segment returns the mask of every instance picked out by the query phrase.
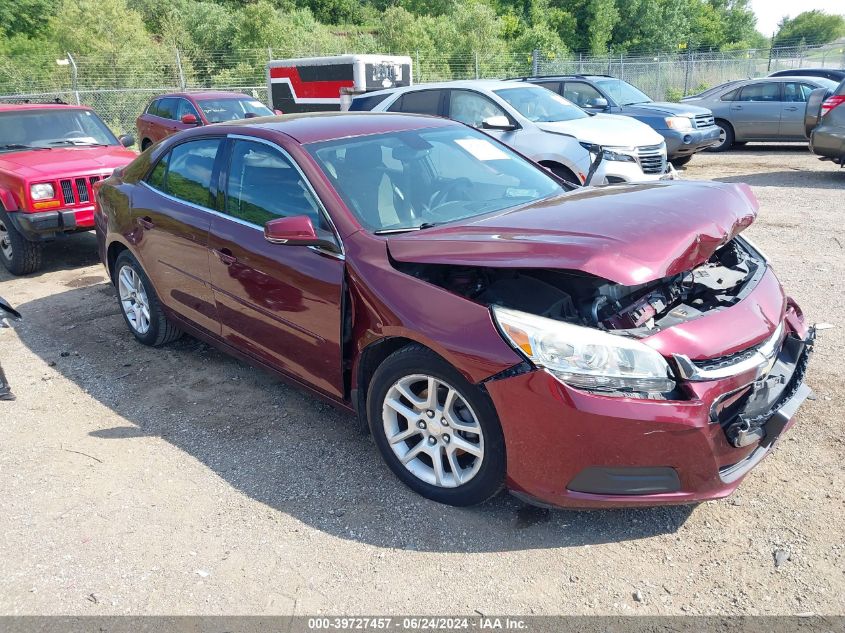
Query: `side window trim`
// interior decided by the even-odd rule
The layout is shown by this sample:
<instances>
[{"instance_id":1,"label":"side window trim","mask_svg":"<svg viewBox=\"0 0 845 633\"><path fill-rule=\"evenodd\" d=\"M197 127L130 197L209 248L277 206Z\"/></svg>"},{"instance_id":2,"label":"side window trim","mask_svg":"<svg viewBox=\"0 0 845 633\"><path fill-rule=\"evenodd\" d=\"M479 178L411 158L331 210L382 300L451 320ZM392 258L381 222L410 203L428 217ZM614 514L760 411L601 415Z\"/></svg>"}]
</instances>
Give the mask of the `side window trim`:
<instances>
[{"instance_id":1,"label":"side window trim","mask_svg":"<svg viewBox=\"0 0 845 633\"><path fill-rule=\"evenodd\" d=\"M225 170L221 168L218 182L222 187L223 196L217 196L218 202L222 197L222 209L226 209L226 199L228 195L228 188L225 184L228 179L229 166L231 162L233 141L238 140L263 144L279 152L296 170L318 206L318 211L329 227L341 251L340 255L343 256L345 252L343 244L338 231L325 205L316 192L310 181L297 162L283 147L271 141L257 137L237 134L227 134ZM230 215L218 210L214 213L220 216L240 223L263 232L264 227Z\"/></svg>"}]
</instances>

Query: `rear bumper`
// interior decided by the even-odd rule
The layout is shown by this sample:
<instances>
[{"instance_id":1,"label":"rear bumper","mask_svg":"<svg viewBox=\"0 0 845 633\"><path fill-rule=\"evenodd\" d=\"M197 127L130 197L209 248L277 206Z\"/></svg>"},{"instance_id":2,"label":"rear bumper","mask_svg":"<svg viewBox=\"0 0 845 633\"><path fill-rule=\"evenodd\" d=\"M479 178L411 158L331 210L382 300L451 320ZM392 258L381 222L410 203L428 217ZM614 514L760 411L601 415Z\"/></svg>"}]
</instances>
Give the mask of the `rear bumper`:
<instances>
[{"instance_id":1,"label":"rear bumper","mask_svg":"<svg viewBox=\"0 0 845 633\"><path fill-rule=\"evenodd\" d=\"M829 125L821 125L812 131L810 142L810 150L817 155L839 161L845 160L845 126L836 126L828 124Z\"/></svg>"},{"instance_id":2,"label":"rear bumper","mask_svg":"<svg viewBox=\"0 0 845 633\"><path fill-rule=\"evenodd\" d=\"M726 497L738 487L744 477L770 452L783 433L793 425L796 411L811 392L802 381L803 374L793 370L796 384L779 400L775 400L763 426L765 435L759 441L737 448L729 440L723 424L713 418L714 404L743 385L756 384L751 377L733 376L722 380L682 384L689 397L685 400L651 400L615 397L582 391L565 385L544 370L535 370L524 374L489 382L485 385L497 409L506 440L508 486L515 495L536 504L560 507L628 507L694 503ZM799 328L791 336L805 336L805 345L813 339Z\"/></svg>"},{"instance_id":3,"label":"rear bumper","mask_svg":"<svg viewBox=\"0 0 845 633\"><path fill-rule=\"evenodd\" d=\"M59 234L90 230L94 227L93 206L67 210L55 210L36 212L24 212L20 211L8 213L9 218L17 231L30 241L43 241L52 239Z\"/></svg>"},{"instance_id":4,"label":"rear bumper","mask_svg":"<svg viewBox=\"0 0 845 633\"><path fill-rule=\"evenodd\" d=\"M710 128L689 130L684 132L667 129L658 129L657 131L664 136L669 160L688 156L703 150L719 142L719 128L715 126Z\"/></svg>"}]
</instances>

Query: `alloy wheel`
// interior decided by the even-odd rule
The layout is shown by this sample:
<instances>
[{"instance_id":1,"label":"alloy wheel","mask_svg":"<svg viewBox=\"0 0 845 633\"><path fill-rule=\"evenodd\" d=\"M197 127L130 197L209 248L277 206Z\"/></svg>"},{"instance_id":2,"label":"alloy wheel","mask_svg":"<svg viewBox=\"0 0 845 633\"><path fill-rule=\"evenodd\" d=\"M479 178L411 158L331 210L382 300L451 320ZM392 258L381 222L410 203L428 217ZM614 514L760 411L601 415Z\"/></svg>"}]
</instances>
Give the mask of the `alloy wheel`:
<instances>
[{"instance_id":1,"label":"alloy wheel","mask_svg":"<svg viewBox=\"0 0 845 633\"><path fill-rule=\"evenodd\" d=\"M9 232L4 223L0 220L0 252L6 260L11 261L13 254L13 249Z\"/></svg>"},{"instance_id":2,"label":"alloy wheel","mask_svg":"<svg viewBox=\"0 0 845 633\"><path fill-rule=\"evenodd\" d=\"M143 335L149 331L150 325L150 311L148 297L140 276L132 266L124 265L120 270L118 276L118 288L121 305L128 322L137 333Z\"/></svg>"},{"instance_id":3,"label":"alloy wheel","mask_svg":"<svg viewBox=\"0 0 845 633\"><path fill-rule=\"evenodd\" d=\"M456 389L443 380L428 375L416 374L403 377L392 385L385 396L382 414L385 436L393 452L406 469L423 482L442 488L455 488L465 484L476 476L484 460L484 438L481 426L475 413L469 404Z\"/></svg>"}]
</instances>

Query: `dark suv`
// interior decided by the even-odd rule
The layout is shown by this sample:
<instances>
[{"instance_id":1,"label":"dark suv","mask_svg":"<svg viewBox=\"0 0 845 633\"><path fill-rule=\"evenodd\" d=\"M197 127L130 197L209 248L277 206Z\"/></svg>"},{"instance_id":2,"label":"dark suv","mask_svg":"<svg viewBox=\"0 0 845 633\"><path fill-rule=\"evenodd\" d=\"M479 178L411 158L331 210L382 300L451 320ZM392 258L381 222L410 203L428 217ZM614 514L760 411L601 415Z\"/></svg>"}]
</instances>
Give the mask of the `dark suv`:
<instances>
[{"instance_id":1,"label":"dark suv","mask_svg":"<svg viewBox=\"0 0 845 633\"><path fill-rule=\"evenodd\" d=\"M807 133L810 139L810 149L823 160L830 160L845 168L845 81L842 81L831 96L822 90L814 91L808 100L805 121Z\"/></svg>"},{"instance_id":2,"label":"dark suv","mask_svg":"<svg viewBox=\"0 0 845 633\"><path fill-rule=\"evenodd\" d=\"M609 113L629 116L649 125L665 138L668 158L676 166L681 166L689 162L694 154L719 142L719 129L715 126L712 112L708 109L686 104L663 102L655 102L647 95L634 86L620 79L607 75L555 75L551 76L523 77L517 80L535 83L553 91L591 113Z\"/></svg>"}]
</instances>

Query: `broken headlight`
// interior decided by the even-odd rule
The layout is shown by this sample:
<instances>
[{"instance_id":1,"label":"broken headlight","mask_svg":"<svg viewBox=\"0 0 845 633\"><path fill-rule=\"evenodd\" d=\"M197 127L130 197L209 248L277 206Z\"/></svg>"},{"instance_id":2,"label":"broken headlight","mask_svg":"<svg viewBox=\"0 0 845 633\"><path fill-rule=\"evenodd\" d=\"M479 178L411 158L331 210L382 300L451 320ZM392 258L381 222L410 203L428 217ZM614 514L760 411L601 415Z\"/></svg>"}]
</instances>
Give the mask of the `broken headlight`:
<instances>
[{"instance_id":1,"label":"broken headlight","mask_svg":"<svg viewBox=\"0 0 845 633\"><path fill-rule=\"evenodd\" d=\"M655 350L633 339L493 305L493 315L501 331L507 340L536 366L545 368L564 383L584 389L630 393L633 397L639 394L654 395L673 391L675 384L665 359Z\"/></svg>"}]
</instances>

